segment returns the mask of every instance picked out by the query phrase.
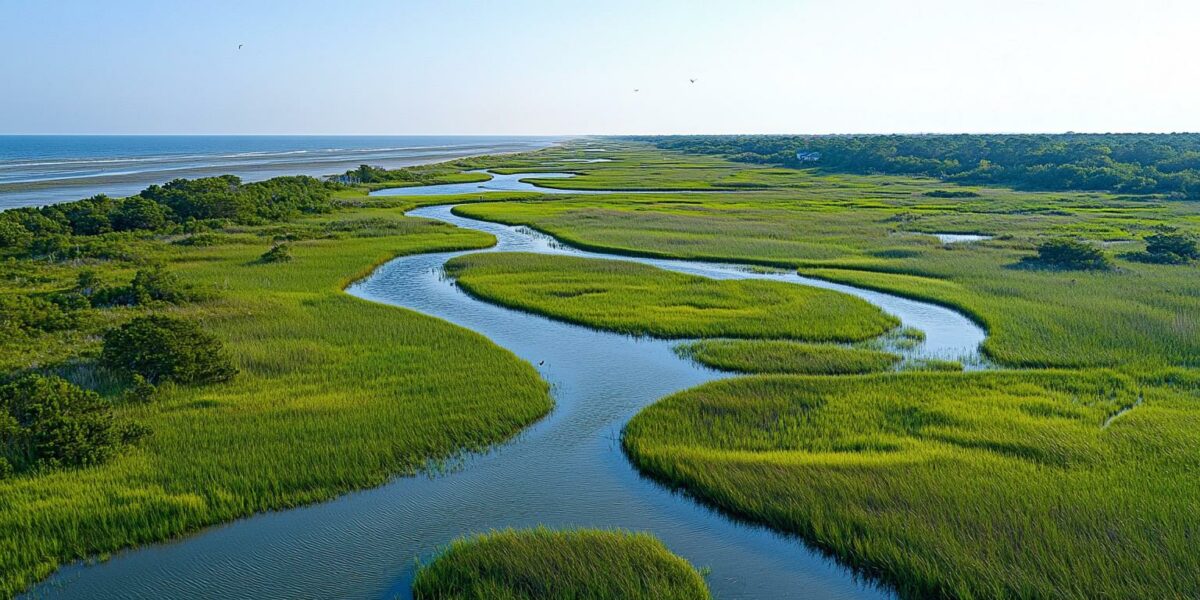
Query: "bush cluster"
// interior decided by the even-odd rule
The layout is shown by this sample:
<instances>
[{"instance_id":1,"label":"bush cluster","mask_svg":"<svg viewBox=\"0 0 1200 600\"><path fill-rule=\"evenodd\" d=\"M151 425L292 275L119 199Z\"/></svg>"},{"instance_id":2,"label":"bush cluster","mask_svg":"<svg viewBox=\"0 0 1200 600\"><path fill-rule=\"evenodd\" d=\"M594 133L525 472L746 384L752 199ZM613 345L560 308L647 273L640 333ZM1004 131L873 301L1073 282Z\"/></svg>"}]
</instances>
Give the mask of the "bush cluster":
<instances>
[{"instance_id":1,"label":"bush cluster","mask_svg":"<svg viewBox=\"0 0 1200 600\"><path fill-rule=\"evenodd\" d=\"M1033 260L1034 264L1044 267L1068 270L1102 270L1111 268L1112 264L1110 260L1099 247L1084 241L1070 238L1056 238L1040 242L1036 248L1037 256Z\"/></svg>"},{"instance_id":2,"label":"bush cluster","mask_svg":"<svg viewBox=\"0 0 1200 600\"><path fill-rule=\"evenodd\" d=\"M137 318L105 333L100 361L103 366L118 372L140 376L153 385L168 381L184 384L200 384L226 381L232 378L237 372L219 340L190 321L163 315L150 315Z\"/></svg>"},{"instance_id":3,"label":"bush cluster","mask_svg":"<svg viewBox=\"0 0 1200 600\"><path fill-rule=\"evenodd\" d=\"M438 178L446 175L459 173L459 167L449 164L437 164L408 167L391 170L364 164L357 168L347 171L337 178L340 182L348 184L364 184L393 182L427 184L435 183Z\"/></svg>"},{"instance_id":4,"label":"bush cluster","mask_svg":"<svg viewBox=\"0 0 1200 600\"><path fill-rule=\"evenodd\" d=\"M265 263L271 263L288 262L293 259L289 245L285 243L281 243L273 246L259 257L260 262Z\"/></svg>"},{"instance_id":5,"label":"bush cluster","mask_svg":"<svg viewBox=\"0 0 1200 600\"><path fill-rule=\"evenodd\" d=\"M0 477L31 470L88 466L102 462L145 434L146 430L134 425L117 423L110 403L93 391L82 389L59 377L36 374L26 374L0 386ZM157 383L203 384L229 380L237 372L219 340L202 330L193 322L161 315L138 317L123 326L105 332L100 364L127 377L132 383L121 397L127 402L147 402L153 397ZM3 318L0 325L7 330L41 329L66 328L73 313L41 298L15 297L0 299Z\"/></svg>"},{"instance_id":6,"label":"bush cluster","mask_svg":"<svg viewBox=\"0 0 1200 600\"><path fill-rule=\"evenodd\" d=\"M1200 244L1195 236L1182 232L1175 228L1163 227L1145 238L1146 250L1144 254L1134 257L1147 262L1170 264L1184 264L1200 259Z\"/></svg>"},{"instance_id":7,"label":"bush cluster","mask_svg":"<svg viewBox=\"0 0 1200 600\"><path fill-rule=\"evenodd\" d=\"M68 330L77 326L79 321L77 309L81 307L78 295L60 294L47 296L25 295L0 295L0 335L8 336L34 332L48 332Z\"/></svg>"},{"instance_id":8,"label":"bush cluster","mask_svg":"<svg viewBox=\"0 0 1200 600\"><path fill-rule=\"evenodd\" d=\"M0 387L0 477L36 469L86 466L102 462L129 444L146 434L146 430L136 425L118 423L114 416L111 404L92 391L82 389L59 377L36 374L28 374Z\"/></svg>"},{"instance_id":9,"label":"bush cluster","mask_svg":"<svg viewBox=\"0 0 1200 600\"><path fill-rule=\"evenodd\" d=\"M132 197L120 199L99 195L87 199L37 208L11 209L0 214L0 248L41 256L57 254L69 259L85 251L74 238L122 232L163 232L180 230L190 232L205 229L195 224L210 221L257 223L283 220L301 214L331 211L332 186L308 176L277 177L266 181L244 184L234 175L189 180L179 178L164 185L153 185Z\"/></svg>"},{"instance_id":10,"label":"bush cluster","mask_svg":"<svg viewBox=\"0 0 1200 600\"><path fill-rule=\"evenodd\" d=\"M77 291L89 300L91 305L97 307L126 306L146 306L158 303L179 304L196 299L200 296L196 290L180 281L176 275L158 266L138 270L128 285L111 287L100 285L92 271L81 272L78 278Z\"/></svg>"}]
</instances>

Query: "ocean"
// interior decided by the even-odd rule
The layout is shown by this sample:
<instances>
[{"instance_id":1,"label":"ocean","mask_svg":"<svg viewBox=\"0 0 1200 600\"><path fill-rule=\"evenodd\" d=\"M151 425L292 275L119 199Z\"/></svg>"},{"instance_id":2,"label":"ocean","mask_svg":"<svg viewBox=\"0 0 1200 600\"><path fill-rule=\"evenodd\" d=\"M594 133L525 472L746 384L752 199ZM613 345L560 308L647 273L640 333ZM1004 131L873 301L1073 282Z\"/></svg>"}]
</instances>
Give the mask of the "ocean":
<instances>
[{"instance_id":1,"label":"ocean","mask_svg":"<svg viewBox=\"0 0 1200 600\"><path fill-rule=\"evenodd\" d=\"M54 136L0 136L0 210L22 206L35 206L80 199L101 193L113 196L130 196L150 185L175 179L231 174L250 182L282 175L303 174L321 176L340 173L364 164L389 168L442 161L472 155L525 151L544 147L566 139L561 137L499 136Z\"/></svg>"}]
</instances>

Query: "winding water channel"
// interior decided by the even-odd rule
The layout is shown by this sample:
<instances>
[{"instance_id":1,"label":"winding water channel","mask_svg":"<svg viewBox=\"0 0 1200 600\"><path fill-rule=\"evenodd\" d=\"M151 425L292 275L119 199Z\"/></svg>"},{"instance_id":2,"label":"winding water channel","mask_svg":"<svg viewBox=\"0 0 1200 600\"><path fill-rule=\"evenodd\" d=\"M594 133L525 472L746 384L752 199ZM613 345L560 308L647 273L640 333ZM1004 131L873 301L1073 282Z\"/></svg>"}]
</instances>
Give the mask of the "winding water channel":
<instances>
[{"instance_id":1,"label":"winding water channel","mask_svg":"<svg viewBox=\"0 0 1200 600\"><path fill-rule=\"evenodd\" d=\"M671 393L729 375L711 370L676 357L672 342L603 332L489 304L464 295L441 271L445 261L464 252L401 256L346 290L361 298L412 309L476 331L535 365L551 386L557 404L552 413L511 441L485 454L467 456L455 471L443 474L399 478L384 486L298 509L261 514L206 530L182 540L121 552L102 564L66 566L30 593L37 597L108 598L347 598L407 597L417 558L426 558L456 536L506 527L615 527L652 532L672 550L699 566L712 568L708 580L716 598L884 598L892 595L790 537L755 525L738 522L641 477L623 455L618 440L623 424L642 408ZM415 209L408 214L492 233L499 243L489 251L524 251L637 261L667 269L722 279L747 278L771 279L838 290L864 298L926 333L925 343L908 351L911 357L974 357L986 333L963 315L938 306L785 273L754 272L730 265L610 256L565 247L531 230L457 217L448 205ZM501 189L523 189L520 177L546 177L539 173L504 177ZM449 186L404 189L404 194L454 193Z\"/></svg>"}]
</instances>

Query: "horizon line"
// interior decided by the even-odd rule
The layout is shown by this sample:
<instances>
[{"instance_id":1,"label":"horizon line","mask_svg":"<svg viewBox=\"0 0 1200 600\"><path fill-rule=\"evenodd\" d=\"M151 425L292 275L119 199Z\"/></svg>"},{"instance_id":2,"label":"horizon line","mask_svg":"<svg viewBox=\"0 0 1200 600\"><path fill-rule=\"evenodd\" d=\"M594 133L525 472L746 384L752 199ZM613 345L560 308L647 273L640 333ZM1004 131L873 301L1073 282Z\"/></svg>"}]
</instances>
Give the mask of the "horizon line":
<instances>
[{"instance_id":1,"label":"horizon line","mask_svg":"<svg viewBox=\"0 0 1200 600\"><path fill-rule=\"evenodd\" d=\"M1064 131L897 131L890 132L872 131L850 132L731 132L709 133L514 133L510 134L488 133L10 133L0 132L0 137L498 137L555 137L566 138L589 137L673 137L696 136L889 136L985 135L1198 135L1200 131L1177 130L1169 131L1097 131L1068 130Z\"/></svg>"}]
</instances>

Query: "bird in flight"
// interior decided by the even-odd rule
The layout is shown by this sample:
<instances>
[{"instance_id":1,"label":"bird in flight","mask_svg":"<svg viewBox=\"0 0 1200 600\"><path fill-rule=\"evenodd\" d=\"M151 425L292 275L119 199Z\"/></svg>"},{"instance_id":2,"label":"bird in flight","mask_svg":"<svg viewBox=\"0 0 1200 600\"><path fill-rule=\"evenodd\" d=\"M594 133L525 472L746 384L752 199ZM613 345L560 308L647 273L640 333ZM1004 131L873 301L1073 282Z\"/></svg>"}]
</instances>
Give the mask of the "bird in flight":
<instances>
[{"instance_id":1,"label":"bird in flight","mask_svg":"<svg viewBox=\"0 0 1200 600\"><path fill-rule=\"evenodd\" d=\"M636 88L632 91L636 93L640 91L640 89L638 88Z\"/></svg>"},{"instance_id":2,"label":"bird in flight","mask_svg":"<svg viewBox=\"0 0 1200 600\"><path fill-rule=\"evenodd\" d=\"M693 84L698 80L695 78L690 78L689 81Z\"/></svg>"},{"instance_id":3,"label":"bird in flight","mask_svg":"<svg viewBox=\"0 0 1200 600\"><path fill-rule=\"evenodd\" d=\"M242 48L244 44L239 44L238 47L239 50L242 49Z\"/></svg>"}]
</instances>

